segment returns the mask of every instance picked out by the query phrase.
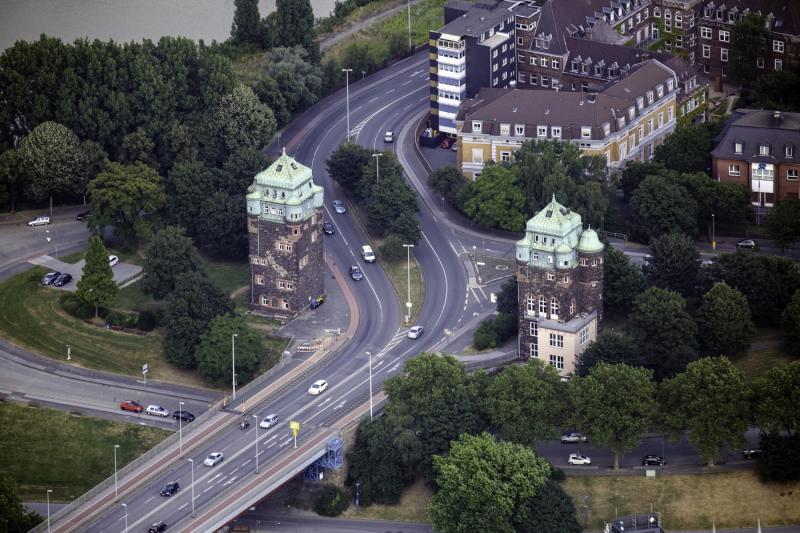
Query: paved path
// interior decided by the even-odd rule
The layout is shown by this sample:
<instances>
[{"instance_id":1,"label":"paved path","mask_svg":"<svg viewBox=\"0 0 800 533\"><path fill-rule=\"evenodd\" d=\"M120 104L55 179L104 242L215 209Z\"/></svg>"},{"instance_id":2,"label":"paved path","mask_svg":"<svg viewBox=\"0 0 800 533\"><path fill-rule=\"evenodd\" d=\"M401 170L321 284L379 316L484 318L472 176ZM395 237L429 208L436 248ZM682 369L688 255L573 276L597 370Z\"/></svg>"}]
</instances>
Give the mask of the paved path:
<instances>
[{"instance_id":1,"label":"paved path","mask_svg":"<svg viewBox=\"0 0 800 533\"><path fill-rule=\"evenodd\" d=\"M346 29L334 33L323 38L320 42L320 49L324 50L350 37L357 32L362 30L375 23L386 19L406 9L408 4L403 3L380 13L371 16L360 21L354 23ZM411 5L417 4L421 0L410 0Z\"/></svg>"}]
</instances>

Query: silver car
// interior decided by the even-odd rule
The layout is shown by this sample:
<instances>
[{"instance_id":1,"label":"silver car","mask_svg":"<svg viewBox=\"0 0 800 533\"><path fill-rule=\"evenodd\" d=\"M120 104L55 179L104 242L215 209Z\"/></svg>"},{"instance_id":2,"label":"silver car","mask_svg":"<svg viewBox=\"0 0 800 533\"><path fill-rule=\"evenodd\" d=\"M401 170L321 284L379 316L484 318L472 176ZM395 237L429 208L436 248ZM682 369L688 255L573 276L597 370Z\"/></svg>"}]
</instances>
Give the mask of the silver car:
<instances>
[{"instance_id":1,"label":"silver car","mask_svg":"<svg viewBox=\"0 0 800 533\"><path fill-rule=\"evenodd\" d=\"M346 208L344 202L340 200L334 200L332 203L334 210L337 214L342 214L346 213Z\"/></svg>"},{"instance_id":2,"label":"silver car","mask_svg":"<svg viewBox=\"0 0 800 533\"><path fill-rule=\"evenodd\" d=\"M169 417L169 410L161 406L150 404L146 409L146 414L153 416L160 416L164 418Z\"/></svg>"},{"instance_id":3,"label":"silver car","mask_svg":"<svg viewBox=\"0 0 800 533\"><path fill-rule=\"evenodd\" d=\"M47 216L39 216L34 219L26 223L30 227L42 225L49 225L50 223L50 218Z\"/></svg>"},{"instance_id":4,"label":"silver car","mask_svg":"<svg viewBox=\"0 0 800 533\"><path fill-rule=\"evenodd\" d=\"M275 425L278 421L278 414L269 414L260 422L259 426L262 428L267 429Z\"/></svg>"}]
</instances>

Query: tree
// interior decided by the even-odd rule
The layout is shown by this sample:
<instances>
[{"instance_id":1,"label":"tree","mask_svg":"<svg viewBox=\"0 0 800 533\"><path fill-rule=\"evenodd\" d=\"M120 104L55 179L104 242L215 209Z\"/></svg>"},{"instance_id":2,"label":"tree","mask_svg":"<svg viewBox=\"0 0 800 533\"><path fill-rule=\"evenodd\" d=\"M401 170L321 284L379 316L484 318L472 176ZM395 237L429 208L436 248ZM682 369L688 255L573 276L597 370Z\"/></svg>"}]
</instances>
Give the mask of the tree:
<instances>
[{"instance_id":1,"label":"tree","mask_svg":"<svg viewBox=\"0 0 800 533\"><path fill-rule=\"evenodd\" d=\"M217 192L204 200L201 209L201 217L196 223L197 238L200 248L212 256L224 258L246 258L248 247L248 240L245 205L245 200L243 195L232 196L225 192Z\"/></svg>"},{"instance_id":2,"label":"tree","mask_svg":"<svg viewBox=\"0 0 800 533\"><path fill-rule=\"evenodd\" d=\"M267 75L274 79L281 93L285 97L287 109L291 114L295 114L309 107L316 102L322 93L322 70L313 60L309 60L309 54L302 46L289 47L283 46L271 50L265 64L265 71ZM286 44L281 41L282 45Z\"/></svg>"},{"instance_id":3,"label":"tree","mask_svg":"<svg viewBox=\"0 0 800 533\"><path fill-rule=\"evenodd\" d=\"M647 357L646 367L652 369L657 381L673 375L684 370L687 364L697 358L697 326L686 310L686 301L675 292L651 286L634 300L634 307L629 319L630 333Z\"/></svg>"},{"instance_id":4,"label":"tree","mask_svg":"<svg viewBox=\"0 0 800 533\"><path fill-rule=\"evenodd\" d=\"M261 149L251 147L238 150L232 153L224 163L222 169L218 169L216 173L216 180L217 190L222 190L233 196L242 196L246 194L256 175L268 167L270 162Z\"/></svg>"},{"instance_id":5,"label":"tree","mask_svg":"<svg viewBox=\"0 0 800 533\"><path fill-rule=\"evenodd\" d=\"M640 269L632 263L624 253L608 245L605 251L604 262L603 303L606 310L611 313L627 314L633 303L634 298L646 288L645 279Z\"/></svg>"},{"instance_id":6,"label":"tree","mask_svg":"<svg viewBox=\"0 0 800 533\"><path fill-rule=\"evenodd\" d=\"M315 63L319 61L319 44L316 39L316 33L314 27L315 19L310 0L277 0L277 41L284 46L289 47L300 45L308 52L310 60Z\"/></svg>"},{"instance_id":7,"label":"tree","mask_svg":"<svg viewBox=\"0 0 800 533\"><path fill-rule=\"evenodd\" d=\"M718 282L702 297L702 304L697 313L697 322L700 342L705 354L710 355L732 355L743 352L749 347L755 332L747 300L742 293L722 282Z\"/></svg>"},{"instance_id":8,"label":"tree","mask_svg":"<svg viewBox=\"0 0 800 533\"><path fill-rule=\"evenodd\" d=\"M624 363L631 366L643 367L648 365L649 361L636 341L628 334L612 331L605 331L579 355L576 366L576 376L586 376L598 364L602 362L609 363Z\"/></svg>"},{"instance_id":9,"label":"tree","mask_svg":"<svg viewBox=\"0 0 800 533\"><path fill-rule=\"evenodd\" d=\"M800 403L800 360L788 364L771 368L764 376L756 381L753 386L754 395L753 402L755 419L758 426L762 431L773 433L785 433L791 435L798 434L800 430L800 412L797 408Z\"/></svg>"},{"instance_id":10,"label":"tree","mask_svg":"<svg viewBox=\"0 0 800 533\"><path fill-rule=\"evenodd\" d=\"M621 183L625 201L631 201L633 194L643 181L649 176L662 174L665 169L660 163L649 161L644 162L632 161L626 164L622 172Z\"/></svg>"},{"instance_id":11,"label":"tree","mask_svg":"<svg viewBox=\"0 0 800 533\"><path fill-rule=\"evenodd\" d=\"M283 128L290 122L292 117L287 106L286 99L280 90L275 80L265 74L264 78L260 79L253 88L254 93L258 96L259 101L271 109L275 117L279 129Z\"/></svg>"},{"instance_id":12,"label":"tree","mask_svg":"<svg viewBox=\"0 0 800 533\"><path fill-rule=\"evenodd\" d=\"M201 269L202 264L198 253L191 238L186 236L185 231L182 227L174 226L167 226L156 234L146 251L141 286L143 293L152 295L156 300L161 300L174 290L177 279L186 273Z\"/></svg>"},{"instance_id":13,"label":"tree","mask_svg":"<svg viewBox=\"0 0 800 533\"><path fill-rule=\"evenodd\" d=\"M757 66L757 60L767 55L769 33L765 25L765 20L762 15L755 13L749 13L744 17L738 20L734 26L731 34L733 76L745 87L753 86L761 73Z\"/></svg>"},{"instance_id":14,"label":"tree","mask_svg":"<svg viewBox=\"0 0 800 533\"><path fill-rule=\"evenodd\" d=\"M488 388L484 407L493 426L497 428L502 439L533 447L540 441L555 437L567 411L565 399L565 387L555 367L533 359L524 364L507 367L492 380Z\"/></svg>"},{"instance_id":15,"label":"tree","mask_svg":"<svg viewBox=\"0 0 800 533\"><path fill-rule=\"evenodd\" d=\"M276 120L270 108L260 102L251 88L243 85L237 85L232 92L224 96L212 111L210 118L211 134L216 136L219 144L225 148L221 159L226 159L228 155L242 149L254 149L258 150L269 144L275 132L276 126Z\"/></svg>"},{"instance_id":16,"label":"tree","mask_svg":"<svg viewBox=\"0 0 800 533\"><path fill-rule=\"evenodd\" d=\"M117 295L118 287L113 279L113 272L109 262L108 252L99 236L95 234L89 240L85 261L81 277L77 284L77 296L88 305L95 307L95 317L99 317L99 308L109 306Z\"/></svg>"},{"instance_id":17,"label":"tree","mask_svg":"<svg viewBox=\"0 0 800 533\"><path fill-rule=\"evenodd\" d=\"M451 205L458 207L458 202L460 191L466 185L465 177L457 167L448 165L437 169L430 174L428 178L428 182L429 186L446 200Z\"/></svg>"},{"instance_id":18,"label":"tree","mask_svg":"<svg viewBox=\"0 0 800 533\"><path fill-rule=\"evenodd\" d=\"M765 483L771 482L786 483L800 480L800 464L796 459L800 451L800 435L796 434L790 435L782 435L778 433L761 434L760 445L762 452L756 465L756 470L761 481Z\"/></svg>"},{"instance_id":19,"label":"tree","mask_svg":"<svg viewBox=\"0 0 800 533\"><path fill-rule=\"evenodd\" d=\"M234 0L235 10L234 17L231 29L231 40L236 44L251 44L259 47L263 47L263 40L261 20L258 4L258 0Z\"/></svg>"},{"instance_id":20,"label":"tree","mask_svg":"<svg viewBox=\"0 0 800 533\"><path fill-rule=\"evenodd\" d=\"M171 169L167 177L165 185L169 201L166 219L171 223L186 228L189 234L197 237L196 225L201 218L203 212L202 207L205 201L214 194L214 173L200 161L196 160L177 161Z\"/></svg>"},{"instance_id":21,"label":"tree","mask_svg":"<svg viewBox=\"0 0 800 533\"><path fill-rule=\"evenodd\" d=\"M331 154L326 162L327 170L331 177L336 181L346 190L350 192L356 192L356 187L364 172L364 167L372 161L371 151L356 143L344 142L335 150Z\"/></svg>"},{"instance_id":22,"label":"tree","mask_svg":"<svg viewBox=\"0 0 800 533\"><path fill-rule=\"evenodd\" d=\"M712 132L708 125L702 123L678 127L655 149L654 160L658 163L663 164L665 168L679 172L705 172L711 167L710 153L713 148Z\"/></svg>"},{"instance_id":23,"label":"tree","mask_svg":"<svg viewBox=\"0 0 800 533\"><path fill-rule=\"evenodd\" d=\"M672 290L684 296L689 296L695 293L700 269L700 258L692 240L686 235L679 233L668 233L652 239L651 244L651 256L645 268L645 273L651 284L666 289Z\"/></svg>"},{"instance_id":24,"label":"tree","mask_svg":"<svg viewBox=\"0 0 800 533\"><path fill-rule=\"evenodd\" d=\"M24 188L25 174L23 166L23 162L17 150L10 149L5 151L0 154L0 205L9 205L12 211L15 211L16 204L20 191Z\"/></svg>"},{"instance_id":25,"label":"tree","mask_svg":"<svg viewBox=\"0 0 800 533\"><path fill-rule=\"evenodd\" d=\"M463 204L463 211L477 223L485 226L517 231L523 229L525 221L522 211L525 205L525 198L517 185L513 172L508 169L498 166L488 166L471 185L472 196Z\"/></svg>"},{"instance_id":26,"label":"tree","mask_svg":"<svg viewBox=\"0 0 800 533\"><path fill-rule=\"evenodd\" d=\"M518 315L518 291L517 282L515 277L511 277L504 282L496 296L496 308L499 313L504 313L512 316L516 319Z\"/></svg>"},{"instance_id":27,"label":"tree","mask_svg":"<svg viewBox=\"0 0 800 533\"><path fill-rule=\"evenodd\" d=\"M388 230L383 231L383 235L397 235L404 243L417 244L422 237L422 233L418 218L416 216L416 210L409 207L404 211L399 213L389 226Z\"/></svg>"},{"instance_id":28,"label":"tree","mask_svg":"<svg viewBox=\"0 0 800 533\"><path fill-rule=\"evenodd\" d=\"M154 155L155 144L142 128L137 128L135 131L128 134L123 138L120 157L120 162L126 164L142 163L151 166L155 166Z\"/></svg>"},{"instance_id":29,"label":"tree","mask_svg":"<svg viewBox=\"0 0 800 533\"><path fill-rule=\"evenodd\" d=\"M207 331L200 338L195 353L198 373L208 382L220 387L227 385L231 379L231 355L230 351L232 335L236 335L235 359L236 380L238 384L243 385L250 381L257 373L265 355L264 339L246 324L243 318L229 314L223 314L210 320Z\"/></svg>"},{"instance_id":30,"label":"tree","mask_svg":"<svg viewBox=\"0 0 800 533\"><path fill-rule=\"evenodd\" d=\"M30 530L43 521L42 517L35 513L27 511L17 492L17 487L11 475L5 472L0 472L0 531L7 533L24 533Z\"/></svg>"},{"instance_id":31,"label":"tree","mask_svg":"<svg viewBox=\"0 0 800 533\"><path fill-rule=\"evenodd\" d=\"M108 155L99 143L90 140L86 140L81 145L87 160L86 171L86 179L87 183L91 181L99 174L107 170L109 162Z\"/></svg>"},{"instance_id":32,"label":"tree","mask_svg":"<svg viewBox=\"0 0 800 533\"><path fill-rule=\"evenodd\" d=\"M712 466L720 456L724 446L739 447L744 441L743 437L748 426L749 414L749 388L740 371L725 357L705 357L689 364L684 372L663 382L660 388L662 425L678 440L688 429L688 440L702 459Z\"/></svg>"},{"instance_id":33,"label":"tree","mask_svg":"<svg viewBox=\"0 0 800 533\"><path fill-rule=\"evenodd\" d=\"M201 270L188 273L177 280L173 292L168 296L164 323L166 331L164 344L166 357L168 361L182 368L192 368L196 367L195 349L211 320L217 316L233 312L234 307L228 296L221 292Z\"/></svg>"},{"instance_id":34,"label":"tree","mask_svg":"<svg viewBox=\"0 0 800 533\"><path fill-rule=\"evenodd\" d=\"M442 533L491 532L513 532L528 518L529 506L538 489L546 483L550 469L546 460L537 456L531 449L521 445L494 440L491 435L484 433L478 436L462 435L454 442L448 455L434 457L438 490L431 499L428 508L434 528Z\"/></svg>"},{"instance_id":35,"label":"tree","mask_svg":"<svg viewBox=\"0 0 800 533\"><path fill-rule=\"evenodd\" d=\"M369 198L367 205L367 228L381 235L397 234L404 238L417 238L412 242L417 242L420 236L407 233L414 233L403 226L408 223L405 221L403 225L399 224L399 218L403 215L414 217L417 210L416 194L401 177L382 177L380 184L376 184L372 189L372 194Z\"/></svg>"},{"instance_id":36,"label":"tree","mask_svg":"<svg viewBox=\"0 0 800 533\"><path fill-rule=\"evenodd\" d=\"M87 187L93 208L93 215L90 220L96 231L101 231L107 226L113 226L118 237L125 238L145 238L151 235L160 209L165 205L167 200L162 178L151 168L141 163L127 166L116 163L110 163L107 170L99 174Z\"/></svg>"},{"instance_id":37,"label":"tree","mask_svg":"<svg viewBox=\"0 0 800 533\"><path fill-rule=\"evenodd\" d=\"M382 55L383 51L369 42L365 41L356 40L345 45L341 60L342 64L352 68L354 74L360 71L371 72L377 68L381 63L383 59Z\"/></svg>"},{"instance_id":38,"label":"tree","mask_svg":"<svg viewBox=\"0 0 800 533\"><path fill-rule=\"evenodd\" d=\"M796 356L800 356L800 289L794 291L792 298L784 310L782 318L782 323L785 335L785 343L789 352Z\"/></svg>"},{"instance_id":39,"label":"tree","mask_svg":"<svg viewBox=\"0 0 800 533\"><path fill-rule=\"evenodd\" d=\"M384 239L384 242L380 245L379 250L384 259L390 262L393 262L402 260L405 254L405 250L403 246L404 241L399 235L391 234Z\"/></svg>"},{"instance_id":40,"label":"tree","mask_svg":"<svg viewBox=\"0 0 800 533\"><path fill-rule=\"evenodd\" d=\"M766 223L767 229L771 239L780 247L781 251L785 251L786 248L800 239L800 199L792 198L786 198L773 207L768 214Z\"/></svg>"},{"instance_id":41,"label":"tree","mask_svg":"<svg viewBox=\"0 0 800 533\"><path fill-rule=\"evenodd\" d=\"M573 378L569 384L569 388L573 423L597 445L610 448L614 455L613 469L618 469L620 456L638 447L656 411L655 394L655 385L652 380L652 371L623 364L609 364L601 362L594 367L587 376Z\"/></svg>"},{"instance_id":42,"label":"tree","mask_svg":"<svg viewBox=\"0 0 800 533\"><path fill-rule=\"evenodd\" d=\"M86 186L85 178L86 174L87 160L77 136L66 127L55 122L46 121L36 126L20 143L18 152L27 177L26 186L26 193L33 201L41 201L56 195L78 196L83 194Z\"/></svg>"},{"instance_id":43,"label":"tree","mask_svg":"<svg viewBox=\"0 0 800 533\"><path fill-rule=\"evenodd\" d=\"M696 220L697 206L695 199L691 197L686 189L669 181L665 176L649 176L641 183L632 196L631 205L635 232L641 238L649 240L665 233L680 232L693 237L697 232Z\"/></svg>"},{"instance_id":44,"label":"tree","mask_svg":"<svg viewBox=\"0 0 800 533\"><path fill-rule=\"evenodd\" d=\"M580 533L582 529L576 518L576 510L571 498L557 482L551 479L537 489L538 490L529 505L528 518L515 528L518 533Z\"/></svg>"},{"instance_id":45,"label":"tree","mask_svg":"<svg viewBox=\"0 0 800 533\"><path fill-rule=\"evenodd\" d=\"M603 184L596 182L591 182L577 186L574 196L574 210L580 214L583 222L588 225L597 228L601 227L610 207L610 201L608 195L608 188Z\"/></svg>"}]
</instances>

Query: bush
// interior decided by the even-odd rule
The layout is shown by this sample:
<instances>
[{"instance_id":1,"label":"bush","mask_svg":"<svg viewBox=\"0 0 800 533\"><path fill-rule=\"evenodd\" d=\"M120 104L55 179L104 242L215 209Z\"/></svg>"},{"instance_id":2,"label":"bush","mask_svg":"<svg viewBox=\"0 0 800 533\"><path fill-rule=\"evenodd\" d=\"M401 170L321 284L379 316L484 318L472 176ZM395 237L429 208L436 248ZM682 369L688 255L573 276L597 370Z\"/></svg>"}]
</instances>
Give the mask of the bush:
<instances>
[{"instance_id":1,"label":"bush","mask_svg":"<svg viewBox=\"0 0 800 533\"><path fill-rule=\"evenodd\" d=\"M60 296L59 303L62 309L68 314L76 318L83 320L93 318L95 315L95 308L92 306L85 303L74 293L68 292ZM100 308L100 315L103 316L107 313L106 309Z\"/></svg>"},{"instance_id":2,"label":"bush","mask_svg":"<svg viewBox=\"0 0 800 533\"><path fill-rule=\"evenodd\" d=\"M161 310L157 311L149 310L144 310L139 312L138 318L135 327L140 330L145 331L151 331L161 324L163 317L163 313Z\"/></svg>"},{"instance_id":3,"label":"bush","mask_svg":"<svg viewBox=\"0 0 800 533\"><path fill-rule=\"evenodd\" d=\"M786 436L775 434L762 435L760 443L762 454L758 459L756 469L761 482L777 482L786 483L800 480L800 464L796 459L800 451L800 434Z\"/></svg>"},{"instance_id":4,"label":"bush","mask_svg":"<svg viewBox=\"0 0 800 533\"><path fill-rule=\"evenodd\" d=\"M495 319L495 330L496 334L495 341L497 346L502 346L509 339L517 334L518 325L516 316L508 313L499 313Z\"/></svg>"},{"instance_id":5,"label":"bush","mask_svg":"<svg viewBox=\"0 0 800 533\"><path fill-rule=\"evenodd\" d=\"M474 334L473 343L476 349L481 350L496 347L496 338L497 334L495 320L493 319L489 319L482 321Z\"/></svg>"},{"instance_id":6,"label":"bush","mask_svg":"<svg viewBox=\"0 0 800 533\"><path fill-rule=\"evenodd\" d=\"M350 506L350 499L347 494L337 487L333 486L325 486L320 493L315 499L313 504L313 508L316 513L323 516L334 517L339 515Z\"/></svg>"},{"instance_id":7,"label":"bush","mask_svg":"<svg viewBox=\"0 0 800 533\"><path fill-rule=\"evenodd\" d=\"M119 326L127 328L136 328L138 321L138 313L131 313L115 310L111 310L108 314L106 318L107 323L113 326Z\"/></svg>"},{"instance_id":8,"label":"bush","mask_svg":"<svg viewBox=\"0 0 800 533\"><path fill-rule=\"evenodd\" d=\"M392 233L385 239L384 243L380 246L379 251L385 260L392 262L402 259L405 254L405 251L403 247L403 241L401 237Z\"/></svg>"}]
</instances>

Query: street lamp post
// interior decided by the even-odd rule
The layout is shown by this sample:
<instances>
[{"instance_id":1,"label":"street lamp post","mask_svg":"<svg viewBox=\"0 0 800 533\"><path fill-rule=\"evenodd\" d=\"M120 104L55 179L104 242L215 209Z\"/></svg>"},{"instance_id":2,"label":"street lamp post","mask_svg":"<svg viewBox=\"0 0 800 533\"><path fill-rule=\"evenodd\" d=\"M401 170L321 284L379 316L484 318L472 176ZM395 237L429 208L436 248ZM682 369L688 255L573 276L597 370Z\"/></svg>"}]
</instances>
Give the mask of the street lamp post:
<instances>
[{"instance_id":1,"label":"street lamp post","mask_svg":"<svg viewBox=\"0 0 800 533\"><path fill-rule=\"evenodd\" d=\"M716 249L715 228L715 215L716 214L712 213L712 250Z\"/></svg>"},{"instance_id":2,"label":"street lamp post","mask_svg":"<svg viewBox=\"0 0 800 533\"><path fill-rule=\"evenodd\" d=\"M48 488L46 492L47 496L47 525L48 533L50 533L51 529L50 528L50 495L52 492L52 490Z\"/></svg>"},{"instance_id":3,"label":"street lamp post","mask_svg":"<svg viewBox=\"0 0 800 533\"><path fill-rule=\"evenodd\" d=\"M365 79L366 71L363 70L361 71L362 75L362 86L364 83Z\"/></svg>"},{"instance_id":4,"label":"street lamp post","mask_svg":"<svg viewBox=\"0 0 800 533\"><path fill-rule=\"evenodd\" d=\"M347 142L350 142L350 127L349 104L349 74L353 69L347 68L342 70L346 75L346 98L347 128Z\"/></svg>"},{"instance_id":5,"label":"street lamp post","mask_svg":"<svg viewBox=\"0 0 800 533\"><path fill-rule=\"evenodd\" d=\"M191 465L191 507L192 509L191 516L195 518L195 504L194 499L195 501L194 492L194 462L192 458L187 459Z\"/></svg>"},{"instance_id":6,"label":"street lamp post","mask_svg":"<svg viewBox=\"0 0 800 533\"><path fill-rule=\"evenodd\" d=\"M117 472L117 450L120 446L115 444L114 447L114 481L115 495L115 499L118 495Z\"/></svg>"},{"instance_id":7,"label":"street lamp post","mask_svg":"<svg viewBox=\"0 0 800 533\"><path fill-rule=\"evenodd\" d=\"M371 352L367 351L366 354L368 355L369 365L369 394L370 416L371 421L373 417L373 400L372 377L372 356Z\"/></svg>"},{"instance_id":8,"label":"street lamp post","mask_svg":"<svg viewBox=\"0 0 800 533\"><path fill-rule=\"evenodd\" d=\"M128 513L127 504L125 503L120 504L123 506L125 513L124 519L125 519L124 533L127 533L128 529Z\"/></svg>"},{"instance_id":9,"label":"street lamp post","mask_svg":"<svg viewBox=\"0 0 800 533\"><path fill-rule=\"evenodd\" d=\"M232 343L232 399L235 400L236 398L236 385L235 362L235 338L239 335L234 332L231 337Z\"/></svg>"},{"instance_id":10,"label":"street lamp post","mask_svg":"<svg viewBox=\"0 0 800 533\"><path fill-rule=\"evenodd\" d=\"M410 293L410 249L415 246L412 244L402 244L407 250L407 301L406 303L407 311L406 322L410 321L412 305Z\"/></svg>"},{"instance_id":11,"label":"street lamp post","mask_svg":"<svg viewBox=\"0 0 800 533\"><path fill-rule=\"evenodd\" d=\"M381 153L374 153L373 152L372 157L374 157L376 161L376 180L379 184L379 158L383 156L385 154Z\"/></svg>"},{"instance_id":12,"label":"street lamp post","mask_svg":"<svg viewBox=\"0 0 800 533\"><path fill-rule=\"evenodd\" d=\"M411 32L411 7L410 0L408 0L407 4L408 22L408 33L409 47L409 51L413 46Z\"/></svg>"},{"instance_id":13,"label":"street lamp post","mask_svg":"<svg viewBox=\"0 0 800 533\"><path fill-rule=\"evenodd\" d=\"M255 460L256 474L260 473L259 472L259 466L258 437L258 427L259 429L258 421L258 417L255 413L253 415L255 427Z\"/></svg>"},{"instance_id":14,"label":"street lamp post","mask_svg":"<svg viewBox=\"0 0 800 533\"><path fill-rule=\"evenodd\" d=\"M182 421L184 410L183 406L185 402L181 401L179 403L179 409L180 411L178 419L179 419L179 455L182 456Z\"/></svg>"}]
</instances>

